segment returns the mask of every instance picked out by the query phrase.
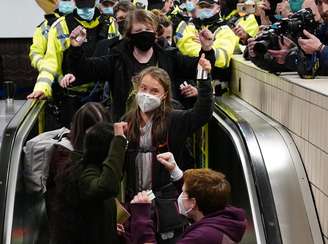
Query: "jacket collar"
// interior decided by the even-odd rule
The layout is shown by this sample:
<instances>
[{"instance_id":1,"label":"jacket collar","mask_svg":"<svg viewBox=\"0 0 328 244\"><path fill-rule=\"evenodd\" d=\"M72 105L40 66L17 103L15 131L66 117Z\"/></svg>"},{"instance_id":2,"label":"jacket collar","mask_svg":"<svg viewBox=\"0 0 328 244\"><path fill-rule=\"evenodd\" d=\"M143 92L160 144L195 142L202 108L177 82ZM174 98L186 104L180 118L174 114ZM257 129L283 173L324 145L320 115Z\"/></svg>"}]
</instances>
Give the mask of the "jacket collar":
<instances>
[{"instance_id":1,"label":"jacket collar","mask_svg":"<svg viewBox=\"0 0 328 244\"><path fill-rule=\"evenodd\" d=\"M91 29L99 25L100 21L99 23L100 12L97 7L96 9L95 7L95 13L93 19L91 21L87 21L83 19L77 14L77 10L75 9L72 14L73 14L73 16L76 20L77 21L84 27L88 29Z\"/></svg>"}]
</instances>

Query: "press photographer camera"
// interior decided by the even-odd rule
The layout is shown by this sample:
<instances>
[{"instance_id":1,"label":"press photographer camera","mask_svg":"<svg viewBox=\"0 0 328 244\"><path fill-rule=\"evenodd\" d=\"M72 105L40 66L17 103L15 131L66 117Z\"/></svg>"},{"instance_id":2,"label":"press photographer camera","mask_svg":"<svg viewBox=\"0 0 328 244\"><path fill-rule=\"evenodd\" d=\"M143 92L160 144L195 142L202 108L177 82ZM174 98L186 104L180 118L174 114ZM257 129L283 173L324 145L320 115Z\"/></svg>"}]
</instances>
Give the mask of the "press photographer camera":
<instances>
[{"instance_id":1,"label":"press photographer camera","mask_svg":"<svg viewBox=\"0 0 328 244\"><path fill-rule=\"evenodd\" d=\"M288 36L296 43L299 37L304 37L303 30L306 30L314 35L318 29L318 24L315 20L311 9L302 9L287 18L282 19L269 27L263 31L257 36L255 40L254 51L257 56L262 56L267 53L268 49L279 50L280 47L279 42L279 38L283 43L283 36Z\"/></svg>"},{"instance_id":2,"label":"press photographer camera","mask_svg":"<svg viewBox=\"0 0 328 244\"><path fill-rule=\"evenodd\" d=\"M315 20L314 15L311 9L303 9L288 17L290 18L285 18L277 22L261 32L248 46L249 50L249 55L254 63L258 66L273 73L288 71L297 71L302 78L314 78L317 73L318 67L318 58L308 55L300 48L297 45L299 39L307 38L306 33L310 33L315 36L319 28L319 24Z\"/></svg>"}]
</instances>

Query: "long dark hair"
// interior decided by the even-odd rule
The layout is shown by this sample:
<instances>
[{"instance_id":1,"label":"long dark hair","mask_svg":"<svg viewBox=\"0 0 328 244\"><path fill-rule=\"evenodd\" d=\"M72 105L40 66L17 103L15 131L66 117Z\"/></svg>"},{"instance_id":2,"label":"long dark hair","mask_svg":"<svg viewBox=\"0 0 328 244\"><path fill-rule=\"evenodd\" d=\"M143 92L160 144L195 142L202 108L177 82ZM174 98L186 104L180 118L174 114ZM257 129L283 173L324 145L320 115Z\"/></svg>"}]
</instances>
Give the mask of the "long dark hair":
<instances>
[{"instance_id":1,"label":"long dark hair","mask_svg":"<svg viewBox=\"0 0 328 244\"><path fill-rule=\"evenodd\" d=\"M112 124L105 122L100 122L89 128L86 132L83 145L83 157L77 161L72 160L69 164L67 164L64 170L57 175L55 179L56 183L56 192L57 194L53 204L56 206L56 218L58 222L54 228L54 236L56 243L84 243L84 233L80 233L85 230L86 220L83 214L82 202L86 200L80 197L80 190L79 185L80 177L87 165L92 164L96 165L100 167L104 160L106 159L113 136Z\"/></svg>"},{"instance_id":2,"label":"long dark hair","mask_svg":"<svg viewBox=\"0 0 328 244\"><path fill-rule=\"evenodd\" d=\"M99 122L111 122L109 111L105 108L99 103L93 102L89 102L82 106L74 115L71 128L70 139L71 142L75 151L83 151L83 140L87 129Z\"/></svg>"},{"instance_id":3,"label":"long dark hair","mask_svg":"<svg viewBox=\"0 0 328 244\"><path fill-rule=\"evenodd\" d=\"M105 159L108 153L110 145L114 135L113 132L113 128L112 124L105 122L100 122L88 129L85 136L84 140L83 153L83 164L92 164L101 165Z\"/></svg>"},{"instance_id":4,"label":"long dark hair","mask_svg":"<svg viewBox=\"0 0 328 244\"><path fill-rule=\"evenodd\" d=\"M153 122L152 129L152 138L154 143L160 144L166 142L167 130L167 114L172 110L171 101L171 91L170 84L171 82L168 73L164 70L155 66L151 66L141 71L136 77L134 81L136 86L135 89L138 90L142 80L147 75L149 75L160 83L166 93L166 97L158 108L153 111L153 115L152 122ZM128 123L129 128L128 133L128 139L135 142L139 142L140 130L140 124L142 120L140 113L140 110L137 104L135 98L131 108L125 117L125 119Z\"/></svg>"}]
</instances>

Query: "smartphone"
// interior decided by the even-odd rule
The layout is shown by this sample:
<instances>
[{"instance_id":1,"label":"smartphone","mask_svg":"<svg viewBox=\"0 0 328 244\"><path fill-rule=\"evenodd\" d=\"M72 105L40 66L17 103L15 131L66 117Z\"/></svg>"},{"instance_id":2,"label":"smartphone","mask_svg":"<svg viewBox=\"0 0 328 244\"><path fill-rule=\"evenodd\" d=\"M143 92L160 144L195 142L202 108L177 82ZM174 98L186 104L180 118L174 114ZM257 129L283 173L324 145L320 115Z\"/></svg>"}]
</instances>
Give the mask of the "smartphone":
<instances>
[{"instance_id":1,"label":"smartphone","mask_svg":"<svg viewBox=\"0 0 328 244\"><path fill-rule=\"evenodd\" d=\"M255 2L251 1L246 1L248 2L241 3L237 3L237 10L239 14L239 15L243 16L251 14L255 14L256 10L256 6Z\"/></svg>"}]
</instances>

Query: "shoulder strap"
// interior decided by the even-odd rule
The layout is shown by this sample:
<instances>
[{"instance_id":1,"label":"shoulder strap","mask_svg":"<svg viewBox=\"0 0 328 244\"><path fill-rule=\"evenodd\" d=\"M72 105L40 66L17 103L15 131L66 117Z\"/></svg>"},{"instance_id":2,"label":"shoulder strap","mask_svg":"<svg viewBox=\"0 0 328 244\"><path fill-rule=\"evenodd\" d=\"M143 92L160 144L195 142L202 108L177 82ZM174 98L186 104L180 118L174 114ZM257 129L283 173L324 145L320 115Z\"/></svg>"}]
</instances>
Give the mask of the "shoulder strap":
<instances>
[{"instance_id":1,"label":"shoulder strap","mask_svg":"<svg viewBox=\"0 0 328 244\"><path fill-rule=\"evenodd\" d=\"M77 26L81 25L79 23L74 17L73 13L71 13L65 16L66 23L70 34Z\"/></svg>"}]
</instances>

